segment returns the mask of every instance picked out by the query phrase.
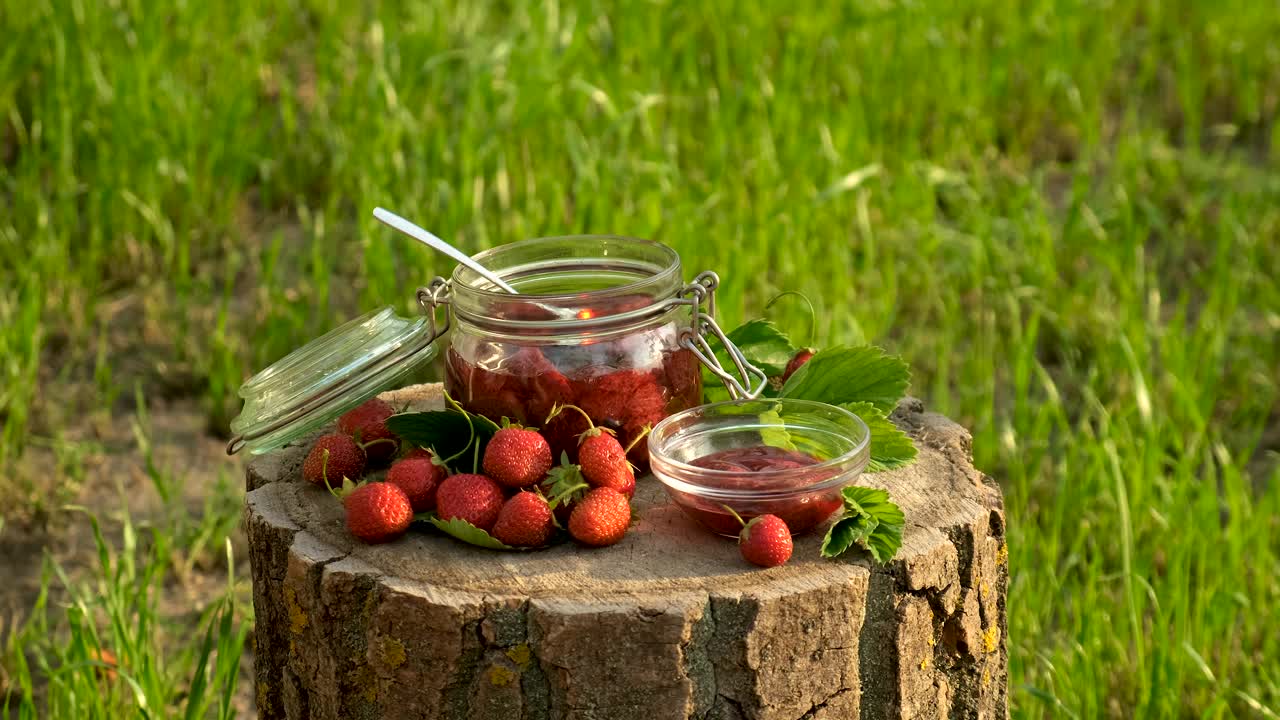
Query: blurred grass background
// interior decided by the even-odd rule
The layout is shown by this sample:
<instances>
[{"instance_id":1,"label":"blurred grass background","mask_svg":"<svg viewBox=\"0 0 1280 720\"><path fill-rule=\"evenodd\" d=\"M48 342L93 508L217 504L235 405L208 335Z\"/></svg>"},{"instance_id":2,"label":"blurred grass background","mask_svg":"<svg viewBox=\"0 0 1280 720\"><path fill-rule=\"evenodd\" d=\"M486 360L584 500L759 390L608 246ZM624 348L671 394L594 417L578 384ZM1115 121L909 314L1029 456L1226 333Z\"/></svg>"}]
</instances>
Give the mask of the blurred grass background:
<instances>
[{"instance_id":1,"label":"blurred grass background","mask_svg":"<svg viewBox=\"0 0 1280 720\"><path fill-rule=\"evenodd\" d=\"M401 211L468 250L537 235L608 231L658 239L679 249L688 269L721 272L720 306L729 323L757 314L777 291L800 290L820 303L817 343L877 342L907 357L916 371L913 393L972 428L977 465L1001 480L1009 508L1011 697L1016 717L1276 717L1280 710L1280 239L1280 7L1250 0L1030 0L813 2L448 2L386 4L306 0L144 3L133 0L0 0L0 466L0 547L33 527L85 526L84 516L61 509L90 492L86 462L112 451L143 459L150 488L165 501L188 479L150 461L146 408L188 408L217 436L238 410L234 390L249 374L346 318L387 303L409 313L412 290L449 266L371 220L375 204ZM239 513L234 479L192 508L135 525L108 503L90 509L119 518L84 577L68 577L47 557L39 601L16 615L0 660L0 705L22 717L116 717L143 707L155 716L233 714L234 664L252 617L222 551ZM176 620L130 594L138 584L170 595L194 553L225 580ZM129 426L134 443L114 446L79 428ZM106 682L99 651L110 646L125 680ZM798 304L780 318L799 333L808 323Z\"/></svg>"}]
</instances>

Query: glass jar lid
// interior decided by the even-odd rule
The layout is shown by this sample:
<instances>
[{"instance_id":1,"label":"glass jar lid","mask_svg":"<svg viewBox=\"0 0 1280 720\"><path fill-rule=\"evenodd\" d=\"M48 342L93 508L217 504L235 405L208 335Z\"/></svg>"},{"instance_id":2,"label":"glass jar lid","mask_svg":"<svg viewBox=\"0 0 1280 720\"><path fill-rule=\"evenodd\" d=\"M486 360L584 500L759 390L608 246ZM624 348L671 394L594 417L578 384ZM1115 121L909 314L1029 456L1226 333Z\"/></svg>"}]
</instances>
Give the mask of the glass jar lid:
<instances>
[{"instance_id":1,"label":"glass jar lid","mask_svg":"<svg viewBox=\"0 0 1280 720\"><path fill-rule=\"evenodd\" d=\"M388 389L434 357L437 352L434 342L448 327L437 329L432 315L413 319L399 318L389 306L350 321L298 349L250 378L238 391L245 403L239 416L230 424L233 436L226 449L229 455L245 449L256 455L280 447L328 423L382 391Z\"/></svg>"}]
</instances>

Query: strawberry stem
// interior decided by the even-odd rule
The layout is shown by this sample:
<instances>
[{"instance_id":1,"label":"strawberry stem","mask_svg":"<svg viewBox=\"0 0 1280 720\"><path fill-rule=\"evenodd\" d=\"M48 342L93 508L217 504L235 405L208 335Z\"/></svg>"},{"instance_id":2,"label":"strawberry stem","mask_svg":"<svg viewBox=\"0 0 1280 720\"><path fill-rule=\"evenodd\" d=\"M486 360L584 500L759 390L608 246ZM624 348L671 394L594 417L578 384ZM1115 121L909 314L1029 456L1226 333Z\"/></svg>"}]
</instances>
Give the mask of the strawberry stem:
<instances>
[{"instance_id":1,"label":"strawberry stem","mask_svg":"<svg viewBox=\"0 0 1280 720\"><path fill-rule=\"evenodd\" d=\"M531 427L523 425L503 415L500 425L500 429L505 429L510 428L537 431L538 427Z\"/></svg>"},{"instance_id":2,"label":"strawberry stem","mask_svg":"<svg viewBox=\"0 0 1280 720\"><path fill-rule=\"evenodd\" d=\"M397 441L393 439L389 438L380 438L373 441L366 443L360 444L358 443L362 450L366 450L370 447L379 443L396 443Z\"/></svg>"},{"instance_id":3,"label":"strawberry stem","mask_svg":"<svg viewBox=\"0 0 1280 720\"><path fill-rule=\"evenodd\" d=\"M451 406L467 420L470 435L467 443L461 450L451 457L444 459L443 463L447 466L455 460L464 455L476 438L474 423L471 414L464 409L461 405L446 393L443 394L447 406Z\"/></svg>"},{"instance_id":4,"label":"strawberry stem","mask_svg":"<svg viewBox=\"0 0 1280 720\"><path fill-rule=\"evenodd\" d=\"M735 512L732 508L726 505L722 504L720 505L738 521L744 528L746 524L739 514Z\"/></svg>"},{"instance_id":5,"label":"strawberry stem","mask_svg":"<svg viewBox=\"0 0 1280 720\"><path fill-rule=\"evenodd\" d=\"M336 490L331 486L328 487L330 494L341 501L361 486L367 483L363 481L358 484L354 483L348 478L344 476L342 485L340 490Z\"/></svg>"},{"instance_id":6,"label":"strawberry stem","mask_svg":"<svg viewBox=\"0 0 1280 720\"><path fill-rule=\"evenodd\" d=\"M337 493L328 479L327 474L327 467L330 455L330 451L326 448L323 455L322 474L322 479L329 493L340 500L342 499L342 496Z\"/></svg>"},{"instance_id":7,"label":"strawberry stem","mask_svg":"<svg viewBox=\"0 0 1280 720\"><path fill-rule=\"evenodd\" d=\"M553 509L559 506L564 500L570 497L575 493L581 490L589 489L590 486L584 482L573 485L565 489L550 500L549 504Z\"/></svg>"},{"instance_id":8,"label":"strawberry stem","mask_svg":"<svg viewBox=\"0 0 1280 720\"><path fill-rule=\"evenodd\" d=\"M548 416L544 422L544 425L559 415L565 410L573 410L581 414L587 421L590 429L595 429L594 423L589 415L579 407L574 405L564 405L554 404Z\"/></svg>"},{"instance_id":9,"label":"strawberry stem","mask_svg":"<svg viewBox=\"0 0 1280 720\"><path fill-rule=\"evenodd\" d=\"M811 345L816 337L816 325L817 321L815 308L810 298L806 295L798 291L790 290L779 293L772 298L765 306L766 311L772 307L778 300L789 295L793 295L802 299L808 308L810 322L809 333L807 341Z\"/></svg>"},{"instance_id":10,"label":"strawberry stem","mask_svg":"<svg viewBox=\"0 0 1280 720\"><path fill-rule=\"evenodd\" d=\"M431 456L431 464L444 468L448 473L449 469L446 460L442 459L440 453L433 447L427 449Z\"/></svg>"},{"instance_id":11,"label":"strawberry stem","mask_svg":"<svg viewBox=\"0 0 1280 720\"><path fill-rule=\"evenodd\" d=\"M651 432L652 428L650 425L646 424L641 431L627 446L624 450L624 452L629 454L634 447Z\"/></svg>"}]
</instances>

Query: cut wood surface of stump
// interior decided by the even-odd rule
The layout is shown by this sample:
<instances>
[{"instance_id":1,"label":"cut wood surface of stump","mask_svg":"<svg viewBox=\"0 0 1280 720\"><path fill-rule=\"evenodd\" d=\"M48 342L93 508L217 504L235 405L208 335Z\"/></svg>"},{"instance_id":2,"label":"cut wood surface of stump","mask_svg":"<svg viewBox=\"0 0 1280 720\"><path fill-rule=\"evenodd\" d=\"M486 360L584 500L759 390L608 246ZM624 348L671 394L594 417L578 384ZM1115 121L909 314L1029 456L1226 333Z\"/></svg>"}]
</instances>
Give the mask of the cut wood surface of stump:
<instances>
[{"instance_id":1,"label":"cut wood surface of stump","mask_svg":"<svg viewBox=\"0 0 1280 720\"><path fill-rule=\"evenodd\" d=\"M860 549L835 562L818 557L822 530L796 539L794 558L784 566L762 571L743 562L734 543L705 532L670 503L655 478L642 478L636 495L637 523L618 545L594 551L567 544L536 552L506 553L475 548L427 528L385 545L362 545L346 532L340 502L300 478L305 442L260 457L249 463L246 515L256 614L256 696L261 718L453 718L469 720L670 719L1003 718L1007 716L1006 590L1007 570L1002 499L997 485L972 467L968 431L908 399L893 416L921 448L918 462L907 468L863 477L859 484L887 488L907 517L903 547L891 564L876 566ZM439 385L423 385L387 394L394 404L425 410L442 408Z\"/></svg>"}]
</instances>

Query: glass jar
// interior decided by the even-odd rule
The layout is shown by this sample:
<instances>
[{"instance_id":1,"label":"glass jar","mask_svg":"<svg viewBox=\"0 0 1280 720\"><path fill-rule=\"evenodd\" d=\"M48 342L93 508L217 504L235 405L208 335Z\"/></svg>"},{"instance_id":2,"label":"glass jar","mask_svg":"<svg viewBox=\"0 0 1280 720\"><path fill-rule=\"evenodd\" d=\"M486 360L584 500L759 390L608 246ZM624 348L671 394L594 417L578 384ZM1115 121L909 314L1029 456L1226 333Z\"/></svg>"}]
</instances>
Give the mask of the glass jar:
<instances>
[{"instance_id":1,"label":"glass jar","mask_svg":"<svg viewBox=\"0 0 1280 720\"><path fill-rule=\"evenodd\" d=\"M581 409L594 424L614 430L634 464L647 468L647 444L640 441L646 431L670 414L701 404L701 367L694 351L680 342L685 331L692 327L692 305L679 296L684 287L679 256L669 247L655 242L612 236L570 236L528 240L483 251L474 258L521 293L517 297L499 289L469 268L460 265L452 275L450 304L453 328L446 360L446 391L468 411L543 429L557 458L563 450L574 458L577 436L588 427L586 417L574 411L562 412L548 422L548 416L557 406L572 405Z\"/></svg>"},{"instance_id":2,"label":"glass jar","mask_svg":"<svg viewBox=\"0 0 1280 720\"><path fill-rule=\"evenodd\" d=\"M617 236L570 236L525 240L484 251L474 258L518 292L514 295L462 265L448 279L438 278L416 294L425 317L406 321L386 309L355 320L293 353L250 379L241 389L245 409L233 424L229 451L265 452L295 439L407 377L408 373L444 350L447 392L469 411L542 429L558 458L563 451L575 459L577 436L592 423L614 430L638 468L648 469L648 444L640 440L645 431L669 415L700 404L703 365L723 380L734 397L755 397L766 383L764 373L750 365L714 321L715 274L707 271L685 284L679 254L661 243ZM716 338L732 366L722 366L708 338ZM547 419L555 406L574 405L584 413L569 410ZM438 340L451 329L447 350Z\"/></svg>"},{"instance_id":3,"label":"glass jar","mask_svg":"<svg viewBox=\"0 0 1280 720\"><path fill-rule=\"evenodd\" d=\"M671 416L655 427L649 439L653 471L675 504L714 533L737 538L741 521L769 513L781 517L794 535L800 535L820 525L843 507L842 488L855 483L869 461L871 432L862 419L843 408L813 401L780 398L764 400L733 401L704 405Z\"/></svg>"}]
</instances>

